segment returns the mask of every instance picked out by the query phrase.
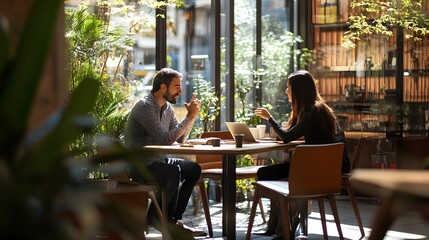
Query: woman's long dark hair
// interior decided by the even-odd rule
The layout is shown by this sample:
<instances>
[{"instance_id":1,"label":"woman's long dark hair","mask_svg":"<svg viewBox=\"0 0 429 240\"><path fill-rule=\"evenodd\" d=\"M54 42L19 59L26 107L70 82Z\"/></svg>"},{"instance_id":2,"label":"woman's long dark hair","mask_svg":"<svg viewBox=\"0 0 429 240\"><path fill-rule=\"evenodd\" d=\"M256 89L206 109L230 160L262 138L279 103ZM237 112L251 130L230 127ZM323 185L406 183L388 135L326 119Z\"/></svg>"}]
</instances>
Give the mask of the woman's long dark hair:
<instances>
[{"instance_id":1,"label":"woman's long dark hair","mask_svg":"<svg viewBox=\"0 0 429 240\"><path fill-rule=\"evenodd\" d=\"M318 122L322 125L322 131L327 135L335 136L337 132L336 123L336 118L331 107L328 106L320 95L317 89L315 80L311 73L305 70L299 70L289 75L288 79L288 83L291 87L292 103L292 109L291 116L289 122L289 126L293 126L297 124L300 119L304 109L308 107L313 108L317 113Z\"/></svg>"}]
</instances>

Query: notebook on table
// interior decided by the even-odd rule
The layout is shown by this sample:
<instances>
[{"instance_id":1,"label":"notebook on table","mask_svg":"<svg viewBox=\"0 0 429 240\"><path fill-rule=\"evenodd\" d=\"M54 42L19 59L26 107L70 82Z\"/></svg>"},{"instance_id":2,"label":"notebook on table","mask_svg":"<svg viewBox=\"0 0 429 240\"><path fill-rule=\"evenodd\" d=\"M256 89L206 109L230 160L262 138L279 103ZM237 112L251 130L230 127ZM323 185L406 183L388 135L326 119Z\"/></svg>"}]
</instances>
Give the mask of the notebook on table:
<instances>
[{"instance_id":1,"label":"notebook on table","mask_svg":"<svg viewBox=\"0 0 429 240\"><path fill-rule=\"evenodd\" d=\"M279 142L275 139L256 139L251 132L247 124L246 123L238 122L226 122L226 125L232 136L235 138L235 134L243 134L244 136L244 141L247 142Z\"/></svg>"}]
</instances>

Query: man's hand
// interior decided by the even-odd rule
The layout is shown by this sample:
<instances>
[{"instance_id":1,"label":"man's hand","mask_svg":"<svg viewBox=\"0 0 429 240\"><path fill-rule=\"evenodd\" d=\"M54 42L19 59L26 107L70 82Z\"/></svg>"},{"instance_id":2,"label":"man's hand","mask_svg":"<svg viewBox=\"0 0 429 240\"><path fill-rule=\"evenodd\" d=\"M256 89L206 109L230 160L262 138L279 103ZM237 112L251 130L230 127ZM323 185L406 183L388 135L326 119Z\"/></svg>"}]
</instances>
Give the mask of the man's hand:
<instances>
[{"instance_id":1,"label":"man's hand","mask_svg":"<svg viewBox=\"0 0 429 240\"><path fill-rule=\"evenodd\" d=\"M187 117L191 119L193 119L197 117L200 111L200 106L199 108L200 102L200 100L196 98L196 95L194 94L191 99L189 103L185 103L184 105L187 110Z\"/></svg>"}]
</instances>

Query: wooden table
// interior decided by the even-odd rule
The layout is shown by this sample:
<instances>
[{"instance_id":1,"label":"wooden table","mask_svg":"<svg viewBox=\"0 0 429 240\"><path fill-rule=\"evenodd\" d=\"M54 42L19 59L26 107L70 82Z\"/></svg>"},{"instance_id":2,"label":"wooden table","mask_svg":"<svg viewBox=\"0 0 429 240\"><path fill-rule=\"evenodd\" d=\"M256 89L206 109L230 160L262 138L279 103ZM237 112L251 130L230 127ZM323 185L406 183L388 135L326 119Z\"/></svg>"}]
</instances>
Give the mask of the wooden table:
<instances>
[{"instance_id":1,"label":"wooden table","mask_svg":"<svg viewBox=\"0 0 429 240\"><path fill-rule=\"evenodd\" d=\"M214 147L210 145L195 145L192 147L182 147L178 144L170 145L166 146L154 145L145 146L144 148L153 153L174 154L185 154L194 155L203 154L222 155L223 161L223 184L222 188L223 192L223 210L222 214L223 218L222 224L223 236L230 240L236 239L236 211L235 207L236 203L236 175L235 171L236 165L236 156L244 154L251 154L274 151L281 150L286 150L295 146L302 142L294 142L286 144L280 142L272 143L259 143L243 144L243 148L236 148L234 144L223 144L219 147Z\"/></svg>"},{"instance_id":2,"label":"wooden table","mask_svg":"<svg viewBox=\"0 0 429 240\"><path fill-rule=\"evenodd\" d=\"M421 212L424 214L429 214L429 170L402 170L398 169L394 170L366 169L358 169L353 172L352 185L364 193L380 198L382 204L375 217L372 227L372 231L369 239L378 240L383 239L387 231L397 216L407 209L412 209Z\"/></svg>"}]
</instances>

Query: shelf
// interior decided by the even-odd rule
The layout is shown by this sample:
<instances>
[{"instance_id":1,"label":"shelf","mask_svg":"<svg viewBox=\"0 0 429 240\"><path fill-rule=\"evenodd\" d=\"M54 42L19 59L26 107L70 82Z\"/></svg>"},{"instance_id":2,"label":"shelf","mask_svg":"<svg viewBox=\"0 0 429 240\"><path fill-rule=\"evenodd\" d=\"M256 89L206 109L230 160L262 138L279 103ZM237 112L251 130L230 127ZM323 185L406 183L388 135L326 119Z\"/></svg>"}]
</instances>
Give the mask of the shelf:
<instances>
[{"instance_id":1,"label":"shelf","mask_svg":"<svg viewBox=\"0 0 429 240\"><path fill-rule=\"evenodd\" d=\"M404 37L400 40L401 35L397 28L393 27L393 35L389 37L374 34L369 37L356 42L356 48L345 48L341 46L342 39L349 28L348 20L350 11L350 0L338 1L312 0L312 21L309 25L311 36L307 36L311 41L310 45L314 53L314 63L309 65L309 70L314 76L317 81L317 86L321 95L334 110L337 115L342 118L347 128L357 130L362 122L373 119L380 118L371 106L383 102L400 105L403 103L423 105L424 110L429 110L429 38L425 38L417 44ZM378 128L378 124L367 124L362 126L363 130L377 130L370 127ZM410 119L409 129L414 129L416 124ZM418 110L410 109L410 116L414 116L413 112Z\"/></svg>"},{"instance_id":2,"label":"shelf","mask_svg":"<svg viewBox=\"0 0 429 240\"><path fill-rule=\"evenodd\" d=\"M349 24L345 22L339 22L335 23L316 23L313 25L317 28L319 28L324 31L336 31L340 30L347 31L349 26Z\"/></svg>"},{"instance_id":3,"label":"shelf","mask_svg":"<svg viewBox=\"0 0 429 240\"><path fill-rule=\"evenodd\" d=\"M358 67L354 66L333 66L328 68L326 67L321 71L319 73L319 78L322 77L357 77L361 78L370 77L389 77L396 76L396 69L382 69L380 66L374 67L370 70L366 70L363 68Z\"/></svg>"}]
</instances>

